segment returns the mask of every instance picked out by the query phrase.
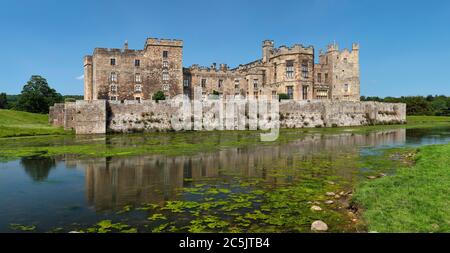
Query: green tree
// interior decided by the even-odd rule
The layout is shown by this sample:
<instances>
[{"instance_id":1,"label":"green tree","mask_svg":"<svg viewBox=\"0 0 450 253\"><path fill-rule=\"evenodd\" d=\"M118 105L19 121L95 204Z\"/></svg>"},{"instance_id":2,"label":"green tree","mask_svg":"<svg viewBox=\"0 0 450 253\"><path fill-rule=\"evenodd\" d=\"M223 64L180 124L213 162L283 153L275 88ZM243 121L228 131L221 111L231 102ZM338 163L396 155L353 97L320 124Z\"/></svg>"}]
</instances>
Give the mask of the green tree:
<instances>
[{"instance_id":1,"label":"green tree","mask_svg":"<svg viewBox=\"0 0 450 253\"><path fill-rule=\"evenodd\" d=\"M165 95L162 91L158 91L153 95L152 99L156 101L165 100Z\"/></svg>"},{"instance_id":2,"label":"green tree","mask_svg":"<svg viewBox=\"0 0 450 253\"><path fill-rule=\"evenodd\" d=\"M0 109L6 109L7 107L7 98L6 93L0 93Z\"/></svg>"},{"instance_id":3,"label":"green tree","mask_svg":"<svg viewBox=\"0 0 450 253\"><path fill-rule=\"evenodd\" d=\"M63 102L63 98L61 94L57 93L56 90L50 87L49 86L46 79L38 75L33 75L24 87L20 95L17 105L17 109L29 112L38 113L48 113L49 107L57 103Z\"/></svg>"}]
</instances>

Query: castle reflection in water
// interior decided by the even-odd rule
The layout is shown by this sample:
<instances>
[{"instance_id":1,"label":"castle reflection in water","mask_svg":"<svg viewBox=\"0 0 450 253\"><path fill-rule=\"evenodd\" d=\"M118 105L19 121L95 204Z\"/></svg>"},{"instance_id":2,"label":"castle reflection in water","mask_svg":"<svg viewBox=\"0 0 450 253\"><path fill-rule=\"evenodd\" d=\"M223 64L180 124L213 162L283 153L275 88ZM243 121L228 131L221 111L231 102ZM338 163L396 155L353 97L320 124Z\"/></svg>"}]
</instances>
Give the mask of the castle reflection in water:
<instances>
[{"instance_id":1,"label":"castle reflection in water","mask_svg":"<svg viewBox=\"0 0 450 253\"><path fill-rule=\"evenodd\" d=\"M175 200L180 198L179 189L188 186L191 180L184 179L201 179L218 178L229 179L234 177L245 178L260 178L273 185L285 184L302 174L302 167L306 164L312 166L319 162L323 165L325 160L334 174L351 180L355 175L356 159L347 159L360 157L360 148L366 146L374 146L398 144L404 144L406 137L406 129L365 134L309 135L302 139L282 144L272 145L262 145L240 148L234 148L189 156L169 156L157 155L133 157L103 158L80 160L65 158L66 167L77 167L85 170L85 181L87 201L98 211L122 208L125 205L139 205L143 203L159 203L169 200ZM283 169L295 171L288 177L274 177L274 172ZM345 158L345 163L341 160Z\"/></svg>"}]
</instances>

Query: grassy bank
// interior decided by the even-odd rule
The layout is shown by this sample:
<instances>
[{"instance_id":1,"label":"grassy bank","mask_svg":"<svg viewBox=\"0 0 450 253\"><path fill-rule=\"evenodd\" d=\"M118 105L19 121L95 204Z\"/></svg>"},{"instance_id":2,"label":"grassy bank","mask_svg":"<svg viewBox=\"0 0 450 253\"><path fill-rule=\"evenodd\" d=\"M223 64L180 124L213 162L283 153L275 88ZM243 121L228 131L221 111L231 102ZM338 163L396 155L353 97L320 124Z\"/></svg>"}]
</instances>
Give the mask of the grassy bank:
<instances>
[{"instance_id":1,"label":"grassy bank","mask_svg":"<svg viewBox=\"0 0 450 253\"><path fill-rule=\"evenodd\" d=\"M48 115L31 113L23 112L19 111L9 110L0 109L0 138L9 137L27 136L46 135L54 135L65 134L64 129L54 127L48 124Z\"/></svg>"},{"instance_id":2,"label":"grassy bank","mask_svg":"<svg viewBox=\"0 0 450 253\"><path fill-rule=\"evenodd\" d=\"M449 184L450 180L450 144L444 145L426 146L417 150L416 163L412 166L398 169L394 175L363 183L357 189L354 196L354 200L361 205L363 218L368 227L368 231L387 232L450 232L450 188Z\"/></svg>"}]
</instances>

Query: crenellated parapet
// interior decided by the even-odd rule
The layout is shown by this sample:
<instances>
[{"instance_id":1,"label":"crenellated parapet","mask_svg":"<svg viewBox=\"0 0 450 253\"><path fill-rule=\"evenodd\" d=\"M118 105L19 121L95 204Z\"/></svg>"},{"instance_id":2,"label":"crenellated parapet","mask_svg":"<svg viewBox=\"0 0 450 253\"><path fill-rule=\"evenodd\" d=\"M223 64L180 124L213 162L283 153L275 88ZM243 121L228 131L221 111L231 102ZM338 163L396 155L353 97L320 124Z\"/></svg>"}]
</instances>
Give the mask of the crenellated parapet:
<instances>
[{"instance_id":1,"label":"crenellated parapet","mask_svg":"<svg viewBox=\"0 0 450 253\"><path fill-rule=\"evenodd\" d=\"M146 48L149 46L160 46L177 47L183 47L183 40L175 39L154 38L147 38L144 48Z\"/></svg>"},{"instance_id":2,"label":"crenellated parapet","mask_svg":"<svg viewBox=\"0 0 450 253\"><path fill-rule=\"evenodd\" d=\"M300 44L296 44L291 47L286 47L288 46L283 45L278 48L273 48L275 49L271 50L270 55L271 58L277 57L282 55L293 54L306 54L313 55L314 53L314 47L312 46L308 46L306 47Z\"/></svg>"}]
</instances>

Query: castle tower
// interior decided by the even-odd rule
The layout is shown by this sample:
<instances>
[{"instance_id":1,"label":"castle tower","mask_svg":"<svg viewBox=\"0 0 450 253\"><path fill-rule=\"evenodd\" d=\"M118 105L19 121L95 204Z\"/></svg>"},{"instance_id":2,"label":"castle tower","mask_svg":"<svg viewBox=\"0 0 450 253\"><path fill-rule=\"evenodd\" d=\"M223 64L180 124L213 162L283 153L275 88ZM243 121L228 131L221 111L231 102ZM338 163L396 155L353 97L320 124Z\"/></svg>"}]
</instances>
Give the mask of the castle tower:
<instances>
[{"instance_id":1,"label":"castle tower","mask_svg":"<svg viewBox=\"0 0 450 253\"><path fill-rule=\"evenodd\" d=\"M84 59L84 100L93 100L93 63L92 56L85 56Z\"/></svg>"},{"instance_id":2,"label":"castle tower","mask_svg":"<svg viewBox=\"0 0 450 253\"><path fill-rule=\"evenodd\" d=\"M359 45L355 43L352 46L352 51L345 49L339 52L339 46L335 43L328 46L325 58L320 58L325 60L326 67L328 70L329 82L332 100L359 101L360 99L360 84L359 61Z\"/></svg>"},{"instance_id":3,"label":"castle tower","mask_svg":"<svg viewBox=\"0 0 450 253\"><path fill-rule=\"evenodd\" d=\"M183 70L182 61L183 41L179 40L166 39L148 38L145 45L144 50L151 60L151 63L158 72L163 73L157 79L151 81L153 85L160 86L159 89L165 93L166 97L171 97L179 94L183 94Z\"/></svg>"},{"instance_id":4,"label":"castle tower","mask_svg":"<svg viewBox=\"0 0 450 253\"><path fill-rule=\"evenodd\" d=\"M262 59L263 63L265 63L269 61L270 57L271 50L273 50L274 46L274 42L271 40L264 40L263 43L262 47L263 55Z\"/></svg>"}]
</instances>

